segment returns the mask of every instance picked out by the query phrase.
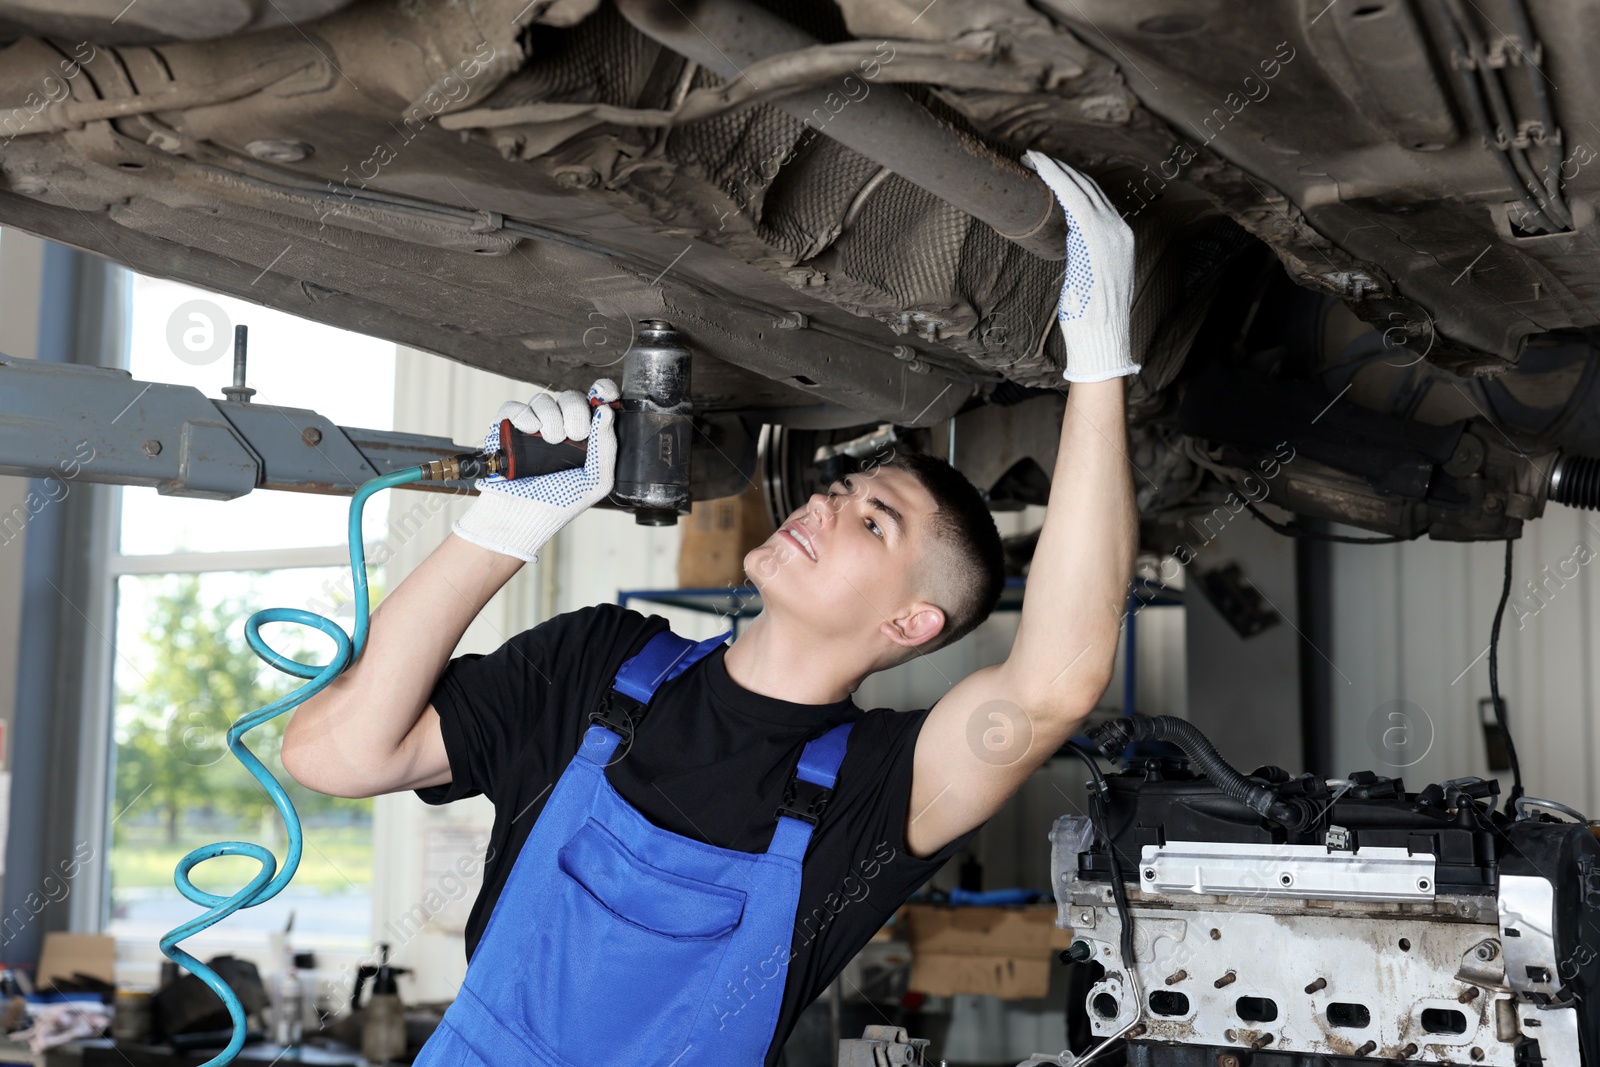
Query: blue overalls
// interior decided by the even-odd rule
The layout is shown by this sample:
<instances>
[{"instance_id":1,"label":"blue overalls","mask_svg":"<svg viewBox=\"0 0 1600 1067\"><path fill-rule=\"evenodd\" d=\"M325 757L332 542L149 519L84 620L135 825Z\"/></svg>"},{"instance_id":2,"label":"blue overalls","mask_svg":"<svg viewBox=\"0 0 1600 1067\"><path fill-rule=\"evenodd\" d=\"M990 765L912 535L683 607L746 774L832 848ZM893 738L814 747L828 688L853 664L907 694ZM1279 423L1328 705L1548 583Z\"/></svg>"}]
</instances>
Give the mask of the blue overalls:
<instances>
[{"instance_id":1,"label":"blue overalls","mask_svg":"<svg viewBox=\"0 0 1600 1067\"><path fill-rule=\"evenodd\" d=\"M851 724L838 725L805 746L766 853L746 853L702 843L655 826L613 790L603 770L661 684L679 675L726 640L727 634L697 644L663 631L623 665L513 864L457 995L413 1067L760 1067L773 1037L785 985L805 851L844 754Z\"/></svg>"}]
</instances>

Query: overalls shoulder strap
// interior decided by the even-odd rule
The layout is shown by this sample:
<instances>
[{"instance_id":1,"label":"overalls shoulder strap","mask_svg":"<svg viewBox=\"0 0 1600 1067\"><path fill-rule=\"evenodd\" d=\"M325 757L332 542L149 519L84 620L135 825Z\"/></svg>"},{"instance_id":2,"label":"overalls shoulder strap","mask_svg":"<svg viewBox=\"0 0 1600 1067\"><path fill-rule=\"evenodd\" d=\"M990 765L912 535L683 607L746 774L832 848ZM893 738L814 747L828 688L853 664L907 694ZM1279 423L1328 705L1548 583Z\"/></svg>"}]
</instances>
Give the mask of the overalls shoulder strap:
<instances>
[{"instance_id":1,"label":"overalls shoulder strap","mask_svg":"<svg viewBox=\"0 0 1600 1067\"><path fill-rule=\"evenodd\" d=\"M455 1000L416 1060L416 1067L608 1067L619 1064L719 1067L759 1065L772 1045L782 1006L803 881L804 852L821 807L839 774L850 726L815 726L821 735L804 744L767 853L726 849L661 828L628 802L608 781L604 761L622 737L602 721L587 727L580 750L585 758L569 760L516 857ZM624 665L607 691L609 706L631 725L665 680L681 675L726 638L699 643L660 633Z\"/></svg>"},{"instance_id":2,"label":"overalls shoulder strap","mask_svg":"<svg viewBox=\"0 0 1600 1067\"><path fill-rule=\"evenodd\" d=\"M684 673L687 669L728 640L731 631L697 643L667 630L654 636L640 652L623 663L616 675L613 688L643 705L649 702L660 685Z\"/></svg>"},{"instance_id":3,"label":"overalls shoulder strap","mask_svg":"<svg viewBox=\"0 0 1600 1067\"><path fill-rule=\"evenodd\" d=\"M778 822L768 853L791 857L798 862L802 862L813 831L836 783L838 771L845 755L852 724L847 722L834 727L805 745L795 771L787 786L783 803L777 808Z\"/></svg>"},{"instance_id":4,"label":"overalls shoulder strap","mask_svg":"<svg viewBox=\"0 0 1600 1067\"><path fill-rule=\"evenodd\" d=\"M590 714L590 725L579 748L579 755L603 766L619 742L630 739L639 719L660 685L679 676L727 640L732 632L696 642L665 630L651 637L642 650L621 665L610 687L602 697L598 709Z\"/></svg>"},{"instance_id":5,"label":"overalls shoulder strap","mask_svg":"<svg viewBox=\"0 0 1600 1067\"><path fill-rule=\"evenodd\" d=\"M590 714L591 723L579 748L580 756L604 767L621 740L631 741L633 730L659 686L680 675L732 636L726 633L697 643L668 631L655 634L641 651L623 663L596 711ZM776 814L778 824L768 851L802 861L810 837L832 792L846 749L852 724L844 722L806 744Z\"/></svg>"}]
</instances>

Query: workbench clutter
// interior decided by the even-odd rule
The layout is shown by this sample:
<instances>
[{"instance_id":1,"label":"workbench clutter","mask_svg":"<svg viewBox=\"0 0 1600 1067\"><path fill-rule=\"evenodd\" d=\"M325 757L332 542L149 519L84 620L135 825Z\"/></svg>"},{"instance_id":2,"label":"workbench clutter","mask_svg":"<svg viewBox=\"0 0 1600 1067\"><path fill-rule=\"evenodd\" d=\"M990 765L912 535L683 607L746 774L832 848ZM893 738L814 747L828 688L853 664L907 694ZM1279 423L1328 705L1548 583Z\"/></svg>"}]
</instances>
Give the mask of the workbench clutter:
<instances>
[{"instance_id":1,"label":"workbench clutter","mask_svg":"<svg viewBox=\"0 0 1600 1067\"><path fill-rule=\"evenodd\" d=\"M0 995L6 998L5 1023L9 1036L35 1054L64 1046L87 1067L188 1067L205 1061L232 1040L235 1030L226 1004L205 981L171 963L163 965L160 987L119 986L81 968L111 974L112 939L95 935L60 935L62 944L47 942L42 972L48 983L37 993L26 972L0 968ZM388 963L388 945L380 946L379 963L360 965L351 997L346 974L317 970L315 954L279 946L282 965L262 973L253 962L224 954L211 957L204 964L225 983L244 1011L247 1025L237 1060L267 1063L287 1058L324 1067L359 1067L406 1063L436 1026L445 1005L421 1006L409 1012L398 994L397 977L409 970ZM347 996L350 1010L339 1012Z\"/></svg>"},{"instance_id":2,"label":"workbench clutter","mask_svg":"<svg viewBox=\"0 0 1600 1067\"><path fill-rule=\"evenodd\" d=\"M173 1043L174 1047L204 1047L211 1043L226 1044L232 1029L230 1015L225 1004L199 976L189 973L178 976L176 967L164 968L164 980L153 996L151 1031L145 1035L129 1034L130 1039ZM260 1014L270 1003L267 990L255 963L228 955L217 955L205 963L237 998L247 1017ZM251 1031L256 1038L265 1036L263 1031Z\"/></svg>"},{"instance_id":3,"label":"workbench clutter","mask_svg":"<svg viewBox=\"0 0 1600 1067\"><path fill-rule=\"evenodd\" d=\"M3 1021L7 1036L16 1043L26 1042L30 1052L37 1054L77 1039L99 1036L112 1022L114 943L103 935L54 932L46 934L35 978L24 969L7 967L0 970L0 995L5 998Z\"/></svg>"},{"instance_id":4,"label":"workbench clutter","mask_svg":"<svg viewBox=\"0 0 1600 1067\"><path fill-rule=\"evenodd\" d=\"M912 958L909 988L930 995L981 994L1008 1000L1039 998L1047 995L1055 954L1071 945L1073 932L1056 927L1057 908L1052 904L1008 907L981 907L915 903L902 907Z\"/></svg>"},{"instance_id":5,"label":"workbench clutter","mask_svg":"<svg viewBox=\"0 0 1600 1067\"><path fill-rule=\"evenodd\" d=\"M164 1048L175 1056L226 1045L232 1033L231 1018L222 1000L203 980L171 963L164 964L157 988L115 982L115 940L104 934L47 933L35 979L24 969L0 968L0 996L5 997L4 1024L8 1037L36 1054L68 1044L91 1044L106 1036L117 1049ZM205 964L223 980L255 1023L246 1037L259 1042L267 1037L268 1024L280 1017L282 976L274 972L274 997L254 963L228 955L216 955ZM313 974L314 961L311 953L296 953L291 957L303 976ZM296 1026L293 1040L300 1040L300 1028Z\"/></svg>"},{"instance_id":6,"label":"workbench clutter","mask_svg":"<svg viewBox=\"0 0 1600 1067\"><path fill-rule=\"evenodd\" d=\"M53 992L22 995L20 999L24 1006L24 1026L7 1035L14 1042L26 1042L31 1053L37 1054L75 1040L97 1037L111 1024L113 1008L105 1002L103 994L90 992L68 993Z\"/></svg>"}]
</instances>

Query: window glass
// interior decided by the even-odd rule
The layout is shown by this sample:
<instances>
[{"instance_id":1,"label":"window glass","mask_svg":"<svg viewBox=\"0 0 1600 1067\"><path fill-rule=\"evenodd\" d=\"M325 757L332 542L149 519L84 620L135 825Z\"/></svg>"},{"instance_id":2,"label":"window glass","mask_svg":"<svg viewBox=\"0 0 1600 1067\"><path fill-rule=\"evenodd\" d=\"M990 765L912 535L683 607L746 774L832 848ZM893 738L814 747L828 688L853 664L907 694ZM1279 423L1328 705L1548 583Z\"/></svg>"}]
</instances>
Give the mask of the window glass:
<instances>
[{"instance_id":1,"label":"window glass","mask_svg":"<svg viewBox=\"0 0 1600 1067\"><path fill-rule=\"evenodd\" d=\"M261 490L227 502L162 496L153 488L124 487L122 495L121 553L128 555L261 550L346 545L350 498ZM381 494L368 502L363 515L363 537L367 544L384 539L387 530L388 494Z\"/></svg>"},{"instance_id":2,"label":"window glass","mask_svg":"<svg viewBox=\"0 0 1600 1067\"><path fill-rule=\"evenodd\" d=\"M198 846L230 839L266 845L282 862L286 855L285 825L255 779L229 749L225 737L231 722L302 684L264 664L244 643L244 620L263 606L301 607L332 615L350 629L348 570L341 568L306 568L253 573L213 572L194 575L123 576L118 581L114 719L116 758L111 860L112 919L107 933L154 944L165 932L196 915L197 906L179 895L172 881L177 860ZM305 789L284 773L280 759L281 737L291 711L244 734L244 743L284 786L304 823L304 856L289 888L265 904L242 910L183 944L201 960L220 951L266 948L270 932L283 930L294 912L292 943L299 949L366 949L371 913L372 801L330 797ZM275 649L306 662L326 663L334 643L319 633L286 624L264 626L263 635ZM246 884L260 867L249 857L228 856L206 861L191 873L197 887L227 894ZM375 588L381 587L381 572L372 574Z\"/></svg>"},{"instance_id":3,"label":"window glass","mask_svg":"<svg viewBox=\"0 0 1600 1067\"><path fill-rule=\"evenodd\" d=\"M396 345L177 283L135 275L132 284L132 320L129 369L136 380L189 385L218 400L223 386L231 383L233 326L239 323L249 327L247 384L258 391L251 402L310 409L342 426L392 430ZM261 490L227 502L160 496L153 488L124 489L121 551L126 554L160 554L183 551L211 552L333 545L345 543L349 498ZM366 510L363 535L368 542L383 538L386 509L381 499Z\"/></svg>"}]
</instances>

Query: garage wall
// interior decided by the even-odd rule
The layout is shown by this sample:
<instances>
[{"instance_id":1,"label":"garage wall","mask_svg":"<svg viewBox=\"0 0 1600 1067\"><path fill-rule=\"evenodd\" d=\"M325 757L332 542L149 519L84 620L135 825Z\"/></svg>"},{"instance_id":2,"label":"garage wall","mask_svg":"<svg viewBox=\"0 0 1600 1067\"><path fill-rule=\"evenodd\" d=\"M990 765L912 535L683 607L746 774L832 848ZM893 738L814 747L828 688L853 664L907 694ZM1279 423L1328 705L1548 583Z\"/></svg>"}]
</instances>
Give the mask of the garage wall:
<instances>
[{"instance_id":1,"label":"garage wall","mask_svg":"<svg viewBox=\"0 0 1600 1067\"><path fill-rule=\"evenodd\" d=\"M0 233L0 353L14 358L36 359L39 326L40 280L44 241L13 229ZM16 685L16 652L20 618L20 597L26 530L0 552L0 719L9 725L13 713ZM27 478L0 477L0 514L10 514L13 508L23 503L29 488Z\"/></svg>"},{"instance_id":2,"label":"garage wall","mask_svg":"<svg viewBox=\"0 0 1600 1067\"><path fill-rule=\"evenodd\" d=\"M44 242L28 234L9 229L0 234L0 354L15 358L36 359L40 313L40 281ZM27 532L25 526L21 534L0 546L0 722L5 729L7 750L0 769L10 771L10 750L16 706L18 651ZM31 484L27 478L0 477L0 516L11 515L24 504Z\"/></svg>"},{"instance_id":3,"label":"garage wall","mask_svg":"<svg viewBox=\"0 0 1600 1067\"><path fill-rule=\"evenodd\" d=\"M1275 764L1296 775L1302 771L1299 671L1300 634L1296 628L1297 608L1294 540L1274 532L1241 511L1199 551L1187 580L1186 613L1189 720L1199 727L1233 765L1245 773L1265 764ZM1243 639L1199 591L1192 574L1226 566L1237 562L1243 575L1280 614L1281 622L1251 637Z\"/></svg>"},{"instance_id":4,"label":"garage wall","mask_svg":"<svg viewBox=\"0 0 1600 1067\"><path fill-rule=\"evenodd\" d=\"M458 932L481 883L481 856L444 855L444 842L471 842L478 833L485 846L493 818L492 804L480 796L444 806L426 806L410 792L377 797L374 804L373 941L390 943L394 961L413 970L401 978L400 993L407 1002L452 999L466 970L464 943ZM489 421L504 399L528 396L530 387L402 346L397 351L394 427L409 432L449 436L462 445L480 442ZM442 495L401 489L390 493L388 546L391 556L385 568L385 587L392 589L441 543L469 502ZM525 566L480 613L458 644L456 654L492 652L508 638L536 622L547 569L543 562Z\"/></svg>"},{"instance_id":5,"label":"garage wall","mask_svg":"<svg viewBox=\"0 0 1600 1067\"><path fill-rule=\"evenodd\" d=\"M41 274L44 242L31 235L8 229L0 234L0 354L20 359L36 359L38 341ZM25 527L21 535L0 546L0 719L9 734L13 719L17 683L16 672L26 534ZM26 478L0 477L0 515L12 514L14 508L24 504L30 486ZM0 769L10 769L7 762Z\"/></svg>"},{"instance_id":6,"label":"garage wall","mask_svg":"<svg viewBox=\"0 0 1600 1067\"><path fill-rule=\"evenodd\" d=\"M1489 696L1486 648L1502 580L1503 542L1460 544L1425 541L1385 546L1334 545L1334 697L1338 771L1366 768L1403 777L1409 789L1463 775L1490 776L1478 701ZM1593 814L1600 806L1600 783L1590 771L1600 757L1600 729L1596 725L1600 662L1593 652L1600 637L1600 581L1593 561L1600 552L1600 522L1594 514L1551 504L1544 517L1529 524L1514 549L1513 587L1501 631L1500 681L1529 794L1556 799ZM1509 771L1496 773L1506 791L1511 781Z\"/></svg>"}]
</instances>

